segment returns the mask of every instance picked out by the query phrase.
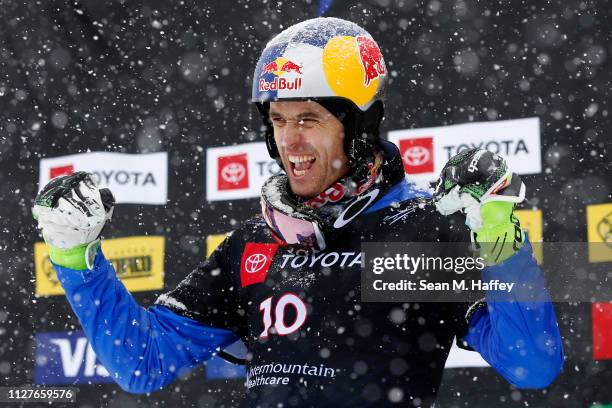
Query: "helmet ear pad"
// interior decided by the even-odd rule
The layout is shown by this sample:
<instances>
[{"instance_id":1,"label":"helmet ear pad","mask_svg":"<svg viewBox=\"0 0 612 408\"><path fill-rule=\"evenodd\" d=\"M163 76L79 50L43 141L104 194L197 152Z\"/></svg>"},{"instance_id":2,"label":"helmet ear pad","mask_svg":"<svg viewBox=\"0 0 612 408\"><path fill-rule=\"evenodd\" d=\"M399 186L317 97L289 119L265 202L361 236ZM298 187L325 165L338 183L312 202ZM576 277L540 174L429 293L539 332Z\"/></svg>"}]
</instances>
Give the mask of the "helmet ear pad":
<instances>
[{"instance_id":1,"label":"helmet ear pad","mask_svg":"<svg viewBox=\"0 0 612 408\"><path fill-rule=\"evenodd\" d=\"M360 110L353 102L347 99L335 97L328 98L309 98L321 105L337 118L343 124L345 132L344 145L344 150L352 166L358 164L359 160L371 154L372 147L376 145L379 138L379 127L384 115L384 107L381 100L377 100L365 111ZM279 166L283 168L279 153L274 138L273 128L269 119L269 102L262 102L256 104L262 119L264 127L266 146L271 158L275 159Z\"/></svg>"},{"instance_id":2,"label":"helmet ear pad","mask_svg":"<svg viewBox=\"0 0 612 408\"><path fill-rule=\"evenodd\" d=\"M271 158L275 159L278 165L284 170L276 144L274 138L273 128L271 123L269 119L269 110L270 106L269 102L260 102L255 104L258 110L263 123L265 140L267 149Z\"/></svg>"},{"instance_id":3,"label":"helmet ear pad","mask_svg":"<svg viewBox=\"0 0 612 408\"><path fill-rule=\"evenodd\" d=\"M345 151L353 164L358 164L359 160L372 154L372 148L377 145L379 138L379 130L384 114L384 106L382 101L377 100L365 111L357 110L353 110L353 114L357 117L351 122L355 123L354 128L347 128L345 124Z\"/></svg>"}]
</instances>

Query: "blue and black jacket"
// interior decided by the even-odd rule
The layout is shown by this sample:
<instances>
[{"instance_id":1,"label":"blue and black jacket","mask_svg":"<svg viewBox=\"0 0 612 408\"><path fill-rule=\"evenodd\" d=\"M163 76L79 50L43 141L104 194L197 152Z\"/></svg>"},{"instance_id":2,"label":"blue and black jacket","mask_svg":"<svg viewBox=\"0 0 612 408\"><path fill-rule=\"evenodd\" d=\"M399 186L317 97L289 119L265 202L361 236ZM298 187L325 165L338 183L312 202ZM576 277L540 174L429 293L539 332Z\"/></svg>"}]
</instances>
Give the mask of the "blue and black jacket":
<instances>
[{"instance_id":1,"label":"blue and black jacket","mask_svg":"<svg viewBox=\"0 0 612 408\"><path fill-rule=\"evenodd\" d=\"M523 293L489 290L481 302L364 303L360 301L361 242L453 242L470 240L461 217L441 217L426 196L404 180L388 190L386 194L335 236L332 244L321 253L303 253L277 244L261 217L251 219L233 233L174 289L163 295L149 309L139 306L117 277L101 246L92 270L81 271L54 265L67 297L100 361L123 389L136 393L151 392L171 383L179 374L204 362L216 352L241 339L248 348L245 406L275 406L280 402L294 401L299 406L384 407L388 390L399 388L407 400L419 398L423 405L435 399L448 353L454 340L479 354L509 382L518 388L540 388L548 386L559 373L563 362L562 343L554 312L540 268L534 260L529 242L503 263L483 269L483 280L503 279L523 283ZM371 392L373 386L380 391L378 397Z\"/></svg>"}]
</instances>

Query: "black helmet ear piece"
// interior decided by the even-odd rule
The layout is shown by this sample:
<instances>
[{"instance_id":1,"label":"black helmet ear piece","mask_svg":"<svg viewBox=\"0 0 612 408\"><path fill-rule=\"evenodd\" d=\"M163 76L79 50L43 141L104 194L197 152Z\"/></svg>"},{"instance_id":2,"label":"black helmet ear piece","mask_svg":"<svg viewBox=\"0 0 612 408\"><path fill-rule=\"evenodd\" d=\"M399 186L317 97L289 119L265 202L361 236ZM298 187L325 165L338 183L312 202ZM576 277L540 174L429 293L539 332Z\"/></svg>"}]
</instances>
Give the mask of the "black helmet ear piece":
<instances>
[{"instance_id":1,"label":"black helmet ear piece","mask_svg":"<svg viewBox=\"0 0 612 408\"><path fill-rule=\"evenodd\" d=\"M368 110L362 113L362 122L360 127L362 128L364 133L365 133L372 139L377 139L379 136L379 131L380 125L384 116L384 106L382 101L376 100Z\"/></svg>"},{"instance_id":2,"label":"black helmet ear piece","mask_svg":"<svg viewBox=\"0 0 612 408\"><path fill-rule=\"evenodd\" d=\"M345 130L345 152L352 162L356 162L370 154L373 146L375 146L379 137L379 127L384 114L384 109L383 102L379 100L375 101L366 111L361 111L354 103L349 100L341 98L322 98L317 101L335 116L343 123Z\"/></svg>"},{"instance_id":3,"label":"black helmet ear piece","mask_svg":"<svg viewBox=\"0 0 612 408\"><path fill-rule=\"evenodd\" d=\"M269 102L262 102L255 104L260 114L263 123L264 131L264 137L266 142L266 146L268 151L271 158L275 159L279 166L283 169L280 157L274 138L273 128L269 118L269 110L270 106Z\"/></svg>"}]
</instances>

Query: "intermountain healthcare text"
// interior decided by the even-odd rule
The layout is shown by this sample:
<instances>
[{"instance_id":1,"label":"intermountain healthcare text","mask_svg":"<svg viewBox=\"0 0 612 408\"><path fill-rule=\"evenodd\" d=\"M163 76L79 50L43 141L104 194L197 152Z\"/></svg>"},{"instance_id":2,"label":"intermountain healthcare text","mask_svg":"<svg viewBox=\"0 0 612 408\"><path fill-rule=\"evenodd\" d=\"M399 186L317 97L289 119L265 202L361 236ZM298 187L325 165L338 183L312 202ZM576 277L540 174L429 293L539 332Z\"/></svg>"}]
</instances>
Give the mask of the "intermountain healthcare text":
<instances>
[{"instance_id":1,"label":"intermountain healthcare text","mask_svg":"<svg viewBox=\"0 0 612 408\"><path fill-rule=\"evenodd\" d=\"M250 367L247 374L246 384L247 388L264 385L288 385L290 378L283 375L290 374L295 374L303 376L313 376L335 378L336 372L333 368L327 367L322 364L317 365L300 364L270 363L268 364L258 365Z\"/></svg>"},{"instance_id":2,"label":"intermountain healthcare text","mask_svg":"<svg viewBox=\"0 0 612 408\"><path fill-rule=\"evenodd\" d=\"M395 282L386 282L382 280L375 280L373 283L374 290L381 291L451 291L463 291L470 290L477 291L500 290L510 293L516 283L501 282L497 280L484 281L480 280L474 280L469 283L465 280L452 280L452 286L450 282L432 282L422 279L418 281L412 281L403 279Z\"/></svg>"}]
</instances>

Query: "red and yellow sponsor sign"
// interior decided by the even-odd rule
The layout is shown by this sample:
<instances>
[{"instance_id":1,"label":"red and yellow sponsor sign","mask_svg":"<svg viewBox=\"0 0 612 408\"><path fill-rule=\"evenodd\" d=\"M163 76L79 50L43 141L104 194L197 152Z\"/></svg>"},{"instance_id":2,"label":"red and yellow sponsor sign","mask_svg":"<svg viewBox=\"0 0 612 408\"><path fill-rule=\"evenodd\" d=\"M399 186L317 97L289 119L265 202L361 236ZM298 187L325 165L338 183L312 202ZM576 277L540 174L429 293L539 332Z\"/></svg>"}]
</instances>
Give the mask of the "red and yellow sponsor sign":
<instances>
[{"instance_id":1,"label":"red and yellow sponsor sign","mask_svg":"<svg viewBox=\"0 0 612 408\"><path fill-rule=\"evenodd\" d=\"M118 276L130 292L164 289L164 262L165 240L163 236L135 236L131 237L102 240L102 248L106 257L112 264ZM37 296L63 295L64 291L59 282L50 261L47 247L45 243L40 242L34 244L35 277L35 292Z\"/></svg>"}]
</instances>

